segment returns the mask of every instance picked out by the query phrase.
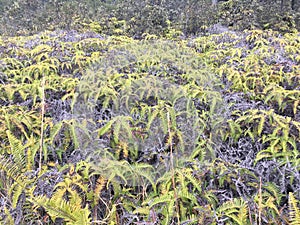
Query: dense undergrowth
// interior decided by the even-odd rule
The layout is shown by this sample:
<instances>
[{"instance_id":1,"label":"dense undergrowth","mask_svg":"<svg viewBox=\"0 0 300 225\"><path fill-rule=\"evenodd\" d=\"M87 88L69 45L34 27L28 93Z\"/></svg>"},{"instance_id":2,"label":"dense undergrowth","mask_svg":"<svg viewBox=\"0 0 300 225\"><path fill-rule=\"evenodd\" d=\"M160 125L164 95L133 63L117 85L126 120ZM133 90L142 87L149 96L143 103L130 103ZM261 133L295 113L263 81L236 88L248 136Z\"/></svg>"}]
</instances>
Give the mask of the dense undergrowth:
<instances>
[{"instance_id":1,"label":"dense undergrowth","mask_svg":"<svg viewBox=\"0 0 300 225\"><path fill-rule=\"evenodd\" d=\"M1 172L0 195L1 203L0 219L5 224L300 224L300 214L298 202L300 185L299 163L300 135L300 36L298 32L282 34L269 30L247 30L243 32L226 32L180 40L170 33L169 38L161 39L154 35L145 35L141 41L122 35L102 36L95 32L94 24L90 24L85 31L46 31L32 36L2 37L0 41L1 62L0 89L1 119L0 125L1 153L0 164Z\"/></svg>"},{"instance_id":2,"label":"dense undergrowth","mask_svg":"<svg viewBox=\"0 0 300 225\"><path fill-rule=\"evenodd\" d=\"M143 1L137 0L48 0L17 0L13 1L7 0L0 0L0 34L12 36L40 32L45 30L64 29L78 29L83 23L88 23L93 21L98 32L111 35L119 34L125 34L139 39L145 33L149 33L159 35L163 35L171 29L179 30L184 36L197 35L207 28L217 23L219 23L234 30L242 31L245 29L271 29L283 32L288 32L294 29L300 29L300 2L296 0L190 0L186 1L178 0L169 1L161 0L147 0Z\"/></svg>"}]
</instances>

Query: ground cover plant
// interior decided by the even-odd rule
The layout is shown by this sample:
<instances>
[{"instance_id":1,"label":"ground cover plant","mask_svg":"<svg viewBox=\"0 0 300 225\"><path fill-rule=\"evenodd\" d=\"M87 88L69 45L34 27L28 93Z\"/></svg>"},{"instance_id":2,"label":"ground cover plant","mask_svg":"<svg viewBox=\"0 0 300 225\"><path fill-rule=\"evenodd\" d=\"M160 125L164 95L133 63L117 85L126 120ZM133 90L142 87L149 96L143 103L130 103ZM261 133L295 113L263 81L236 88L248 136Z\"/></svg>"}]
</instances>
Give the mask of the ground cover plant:
<instances>
[{"instance_id":1,"label":"ground cover plant","mask_svg":"<svg viewBox=\"0 0 300 225\"><path fill-rule=\"evenodd\" d=\"M219 25L202 28L201 35L182 37L182 32L170 26L162 35L151 33L143 33L136 39L120 28L125 23L114 18L112 33L103 32L99 22L77 22L77 29L44 31L35 34L14 36L2 36L0 40L0 62L1 66L0 83L0 153L0 221L4 224L210 224L300 224L299 192L300 186L299 162L300 136L300 33L293 28L291 32L255 29L240 31L231 31Z\"/></svg>"}]
</instances>

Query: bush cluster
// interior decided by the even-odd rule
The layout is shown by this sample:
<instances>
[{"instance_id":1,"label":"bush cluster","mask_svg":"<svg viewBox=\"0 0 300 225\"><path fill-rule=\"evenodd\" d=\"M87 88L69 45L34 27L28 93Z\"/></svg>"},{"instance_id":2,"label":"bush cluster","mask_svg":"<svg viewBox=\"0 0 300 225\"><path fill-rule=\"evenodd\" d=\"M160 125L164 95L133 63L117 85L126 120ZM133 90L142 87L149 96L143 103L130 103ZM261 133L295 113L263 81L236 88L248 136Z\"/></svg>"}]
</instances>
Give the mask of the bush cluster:
<instances>
[{"instance_id":1,"label":"bush cluster","mask_svg":"<svg viewBox=\"0 0 300 225\"><path fill-rule=\"evenodd\" d=\"M134 37L139 38L145 33L164 35L171 29L179 31L188 36L201 33L207 28L217 23L230 27L235 30L240 30L252 28L267 29L272 29L286 32L291 29L299 28L299 24L300 7L297 1L277 1L266 0L264 1L236 0L220 1L214 5L211 0L192 0L186 1L176 0L172 1L154 0L141 1L135 0L102 1L88 0L81 1L77 0L46 0L42 1L34 0L28 0L6 1L2 0L0 3L2 5L0 30L2 34L10 35L19 34L33 33L48 29L76 29L83 23L92 21L97 22L102 29L100 29L102 33L111 34L115 31Z\"/></svg>"}]
</instances>

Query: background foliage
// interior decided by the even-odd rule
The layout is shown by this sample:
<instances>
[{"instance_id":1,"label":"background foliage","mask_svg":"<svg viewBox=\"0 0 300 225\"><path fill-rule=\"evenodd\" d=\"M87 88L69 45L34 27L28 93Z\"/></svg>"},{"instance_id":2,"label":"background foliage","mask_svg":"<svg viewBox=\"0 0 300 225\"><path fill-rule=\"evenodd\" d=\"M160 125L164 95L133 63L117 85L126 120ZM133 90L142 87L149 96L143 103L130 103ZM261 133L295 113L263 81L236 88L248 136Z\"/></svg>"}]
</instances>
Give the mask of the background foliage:
<instances>
[{"instance_id":1,"label":"background foliage","mask_svg":"<svg viewBox=\"0 0 300 225\"><path fill-rule=\"evenodd\" d=\"M138 38L144 33L165 35L172 29L179 31L188 36L201 33L214 24L219 23L231 29L240 30L252 28L267 29L272 29L282 31L287 31L293 28L299 28L300 24L300 5L299 1L293 0L286 1L280 0L265 0L261 1L243 0L214 1L210 0L190 0L186 1L176 0L172 1L156 0L139 1L137 0L119 0L115 1L107 0L103 1L89 0L80 1L78 0L45 0L41 1L35 0L24 0L8 1L2 0L0 2L2 11L1 16L1 25L0 29L1 33L8 35L30 33L47 29L61 28L62 29L76 29L84 23L91 21L97 22L96 30L106 34L126 34Z\"/></svg>"}]
</instances>

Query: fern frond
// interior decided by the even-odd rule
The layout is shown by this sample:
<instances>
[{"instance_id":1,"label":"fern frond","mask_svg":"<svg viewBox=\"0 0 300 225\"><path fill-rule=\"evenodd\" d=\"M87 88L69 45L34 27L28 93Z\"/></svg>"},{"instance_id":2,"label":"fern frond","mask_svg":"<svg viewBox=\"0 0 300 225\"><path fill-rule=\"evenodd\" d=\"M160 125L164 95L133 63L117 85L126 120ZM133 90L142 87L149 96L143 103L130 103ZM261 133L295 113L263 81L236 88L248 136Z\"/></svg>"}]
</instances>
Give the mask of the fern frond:
<instances>
[{"instance_id":1,"label":"fern frond","mask_svg":"<svg viewBox=\"0 0 300 225\"><path fill-rule=\"evenodd\" d=\"M101 176L97 179L96 184L96 185L94 189L94 201L93 203L95 206L100 198L101 192L105 187L106 181L107 180L103 177Z\"/></svg>"},{"instance_id":2,"label":"fern frond","mask_svg":"<svg viewBox=\"0 0 300 225\"><path fill-rule=\"evenodd\" d=\"M183 172L184 177L188 180L186 181L191 182L189 183L193 184L193 188L199 191L200 194L202 192L201 181L200 181L197 179L195 177L192 173L192 170L186 170L184 171Z\"/></svg>"},{"instance_id":3,"label":"fern frond","mask_svg":"<svg viewBox=\"0 0 300 225\"><path fill-rule=\"evenodd\" d=\"M65 223L68 225L88 225L91 223L90 212L87 205L84 209L79 203L81 200L80 196L77 194L78 195L73 195L72 203L67 201L63 198L59 198L55 195L51 198L50 199L44 196L40 196L36 197L32 200L33 203L41 207L45 208L45 209L50 216L53 221L57 220L56 219L56 218L60 218L64 219Z\"/></svg>"},{"instance_id":4,"label":"fern frond","mask_svg":"<svg viewBox=\"0 0 300 225\"><path fill-rule=\"evenodd\" d=\"M267 182L269 183L265 183L263 186L263 188L267 190L275 199L278 205L280 204L281 200L281 199L283 196L284 195L280 193L280 189L273 183Z\"/></svg>"},{"instance_id":5,"label":"fern frond","mask_svg":"<svg viewBox=\"0 0 300 225\"><path fill-rule=\"evenodd\" d=\"M16 208L19 201L20 197L24 192L28 191L28 185L32 184L34 183L34 179L30 179L24 175L22 171L23 169L26 165L26 157L24 157L17 160L21 160L17 162L6 158L2 156L0 158L0 171L6 172L5 173L6 177L4 177L8 180L12 180L13 182L9 188L8 187L7 194L11 197L12 207Z\"/></svg>"},{"instance_id":6,"label":"fern frond","mask_svg":"<svg viewBox=\"0 0 300 225\"><path fill-rule=\"evenodd\" d=\"M15 225L15 223L12 215L11 214L11 213L7 207L4 207L4 211L6 218L1 222L4 222L4 224L11 225Z\"/></svg>"},{"instance_id":7,"label":"fern frond","mask_svg":"<svg viewBox=\"0 0 300 225\"><path fill-rule=\"evenodd\" d=\"M300 210L298 206L298 201L294 196L292 192L290 192L289 195L289 205L290 219L291 225L300 225Z\"/></svg>"},{"instance_id":8,"label":"fern frond","mask_svg":"<svg viewBox=\"0 0 300 225\"><path fill-rule=\"evenodd\" d=\"M24 147L23 143L19 140L8 130L6 131L7 135L10 145L11 150L11 154L12 154L16 163L22 163L22 159L23 160L25 155L24 151Z\"/></svg>"},{"instance_id":9,"label":"fern frond","mask_svg":"<svg viewBox=\"0 0 300 225\"><path fill-rule=\"evenodd\" d=\"M245 200L235 198L231 201L226 202L221 206L217 209L217 213L220 217L224 216L230 218L238 224L241 225L248 224L248 209L247 202L243 201Z\"/></svg>"},{"instance_id":10,"label":"fern frond","mask_svg":"<svg viewBox=\"0 0 300 225\"><path fill-rule=\"evenodd\" d=\"M174 200L174 196L172 191L169 191L168 194L166 194L159 196L155 198L153 198L150 200L146 200L145 202L149 201L148 202L149 209L150 208L151 208L155 206L155 205L162 204L167 204L167 206L169 202L173 200Z\"/></svg>"}]
</instances>

